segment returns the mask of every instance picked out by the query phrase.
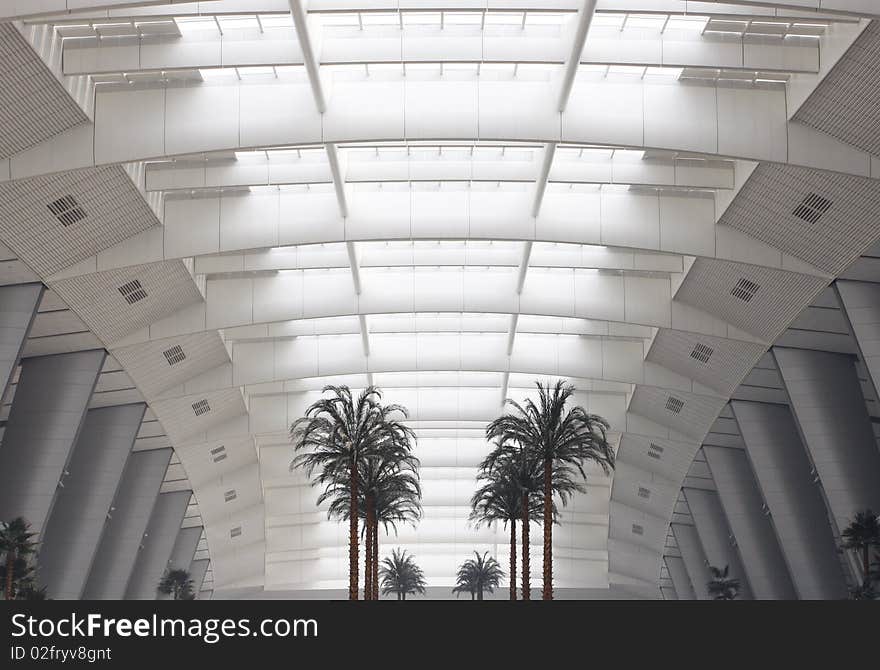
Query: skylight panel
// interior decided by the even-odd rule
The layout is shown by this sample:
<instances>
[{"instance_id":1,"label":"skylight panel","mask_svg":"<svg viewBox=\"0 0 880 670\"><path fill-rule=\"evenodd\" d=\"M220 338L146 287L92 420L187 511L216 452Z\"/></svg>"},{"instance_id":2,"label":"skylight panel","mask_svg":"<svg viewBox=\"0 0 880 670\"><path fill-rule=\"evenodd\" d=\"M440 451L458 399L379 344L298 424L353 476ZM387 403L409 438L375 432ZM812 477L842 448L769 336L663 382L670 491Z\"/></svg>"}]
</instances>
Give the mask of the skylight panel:
<instances>
[{"instance_id":1,"label":"skylight panel","mask_svg":"<svg viewBox=\"0 0 880 670\"><path fill-rule=\"evenodd\" d=\"M180 32L184 34L207 31L219 32L217 25L213 17L207 17L200 16L196 17L177 17L174 19Z\"/></svg>"},{"instance_id":2,"label":"skylight panel","mask_svg":"<svg viewBox=\"0 0 880 670\"><path fill-rule=\"evenodd\" d=\"M238 80L238 75L235 68L208 68L204 69L200 69L199 72L203 80L207 82L222 81L234 81Z\"/></svg>"},{"instance_id":3,"label":"skylight panel","mask_svg":"<svg viewBox=\"0 0 880 670\"><path fill-rule=\"evenodd\" d=\"M488 26L523 26L523 12L487 12L485 23Z\"/></svg>"},{"instance_id":4,"label":"skylight panel","mask_svg":"<svg viewBox=\"0 0 880 670\"><path fill-rule=\"evenodd\" d=\"M709 21L709 17L705 16L670 16L666 27L666 31L682 31L698 33L702 33L705 29Z\"/></svg>"},{"instance_id":5,"label":"skylight panel","mask_svg":"<svg viewBox=\"0 0 880 670\"><path fill-rule=\"evenodd\" d=\"M258 30L261 27L255 15L249 15L247 16L226 16L218 17L218 21L219 21L223 30L248 29Z\"/></svg>"},{"instance_id":6,"label":"skylight panel","mask_svg":"<svg viewBox=\"0 0 880 670\"><path fill-rule=\"evenodd\" d=\"M682 68L666 67L647 67L644 74L645 78L676 80L680 78L683 70Z\"/></svg>"},{"instance_id":7,"label":"skylight panel","mask_svg":"<svg viewBox=\"0 0 880 670\"><path fill-rule=\"evenodd\" d=\"M658 31L662 30L666 22L666 17L663 15L643 15L631 14L626 17L624 25L624 31L631 30L643 30Z\"/></svg>"},{"instance_id":8,"label":"skylight panel","mask_svg":"<svg viewBox=\"0 0 880 670\"><path fill-rule=\"evenodd\" d=\"M593 18L592 25L599 27L608 27L622 29L626 16L625 14L619 13L596 12Z\"/></svg>"},{"instance_id":9,"label":"skylight panel","mask_svg":"<svg viewBox=\"0 0 880 670\"><path fill-rule=\"evenodd\" d=\"M288 13L283 14L261 15L260 18L260 22L264 29L293 28L293 23L292 16Z\"/></svg>"}]
</instances>

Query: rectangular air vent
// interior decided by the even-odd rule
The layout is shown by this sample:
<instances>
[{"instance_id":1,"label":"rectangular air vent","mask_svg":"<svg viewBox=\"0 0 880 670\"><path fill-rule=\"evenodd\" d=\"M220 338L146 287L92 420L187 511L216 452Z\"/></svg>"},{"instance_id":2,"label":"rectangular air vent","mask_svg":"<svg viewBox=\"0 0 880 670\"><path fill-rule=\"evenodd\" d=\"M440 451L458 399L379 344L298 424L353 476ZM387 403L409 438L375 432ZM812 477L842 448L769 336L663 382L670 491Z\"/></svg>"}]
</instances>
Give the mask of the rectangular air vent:
<instances>
[{"instance_id":1,"label":"rectangular air vent","mask_svg":"<svg viewBox=\"0 0 880 670\"><path fill-rule=\"evenodd\" d=\"M648 456L657 460L660 460L662 455L664 451L663 447L654 443L650 443L647 454Z\"/></svg>"},{"instance_id":2,"label":"rectangular air vent","mask_svg":"<svg viewBox=\"0 0 880 670\"><path fill-rule=\"evenodd\" d=\"M794 216L808 223L813 224L817 223L822 217L831 207L833 202L825 198L814 193L810 193L796 208L793 212Z\"/></svg>"},{"instance_id":3,"label":"rectangular air vent","mask_svg":"<svg viewBox=\"0 0 880 670\"><path fill-rule=\"evenodd\" d=\"M133 304L147 297L147 293L143 288L139 280L135 279L119 287L117 289L129 304Z\"/></svg>"},{"instance_id":4,"label":"rectangular air vent","mask_svg":"<svg viewBox=\"0 0 880 670\"><path fill-rule=\"evenodd\" d=\"M236 526L230 530L230 536L231 538L235 538L241 536L242 532L242 527L240 526Z\"/></svg>"},{"instance_id":5,"label":"rectangular air vent","mask_svg":"<svg viewBox=\"0 0 880 670\"><path fill-rule=\"evenodd\" d=\"M640 536L644 534L644 527L638 524L632 524L632 533L636 535L640 535Z\"/></svg>"},{"instance_id":6,"label":"rectangular air vent","mask_svg":"<svg viewBox=\"0 0 880 670\"><path fill-rule=\"evenodd\" d=\"M640 498L649 499L650 497L650 490L644 487L639 487L638 490L638 495Z\"/></svg>"},{"instance_id":7,"label":"rectangular air vent","mask_svg":"<svg viewBox=\"0 0 880 670\"><path fill-rule=\"evenodd\" d=\"M212 460L216 463L226 459L228 456L226 452L225 446L222 445L209 451L212 456Z\"/></svg>"},{"instance_id":8,"label":"rectangular air vent","mask_svg":"<svg viewBox=\"0 0 880 670\"><path fill-rule=\"evenodd\" d=\"M694 359L701 363L705 364L708 363L714 352L713 348L701 343L697 343L694 347L690 355Z\"/></svg>"},{"instance_id":9,"label":"rectangular air vent","mask_svg":"<svg viewBox=\"0 0 880 670\"><path fill-rule=\"evenodd\" d=\"M211 409L209 404L206 399L202 399L192 404L192 408L196 416L200 416L210 412Z\"/></svg>"},{"instance_id":10,"label":"rectangular air vent","mask_svg":"<svg viewBox=\"0 0 880 670\"><path fill-rule=\"evenodd\" d=\"M224 502L231 502L237 498L237 493L234 488L224 492Z\"/></svg>"},{"instance_id":11,"label":"rectangular air vent","mask_svg":"<svg viewBox=\"0 0 880 670\"><path fill-rule=\"evenodd\" d=\"M67 227L85 219L87 216L85 212L74 197L70 195L66 195L48 204L47 207L55 217L63 226Z\"/></svg>"},{"instance_id":12,"label":"rectangular air vent","mask_svg":"<svg viewBox=\"0 0 880 670\"><path fill-rule=\"evenodd\" d=\"M745 278L740 278L736 285L730 291L731 295L746 302L750 302L760 288L759 285Z\"/></svg>"},{"instance_id":13,"label":"rectangular air vent","mask_svg":"<svg viewBox=\"0 0 880 670\"><path fill-rule=\"evenodd\" d=\"M182 349L179 345L175 345L170 348L163 351L163 353L169 365L172 366L185 360L186 356Z\"/></svg>"},{"instance_id":14,"label":"rectangular air vent","mask_svg":"<svg viewBox=\"0 0 880 670\"><path fill-rule=\"evenodd\" d=\"M669 396L666 402L665 406L667 410L673 413L678 414L681 412L685 404L684 401L674 396Z\"/></svg>"}]
</instances>

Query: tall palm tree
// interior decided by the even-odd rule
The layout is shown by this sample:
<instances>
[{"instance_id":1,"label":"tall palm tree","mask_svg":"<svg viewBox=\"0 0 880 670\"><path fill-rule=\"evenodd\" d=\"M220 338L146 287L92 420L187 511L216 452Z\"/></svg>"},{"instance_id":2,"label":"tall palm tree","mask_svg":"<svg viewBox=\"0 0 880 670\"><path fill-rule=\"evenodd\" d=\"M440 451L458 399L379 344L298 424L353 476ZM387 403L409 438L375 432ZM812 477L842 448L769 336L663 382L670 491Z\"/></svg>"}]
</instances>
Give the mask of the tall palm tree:
<instances>
[{"instance_id":1,"label":"tall palm tree","mask_svg":"<svg viewBox=\"0 0 880 670\"><path fill-rule=\"evenodd\" d=\"M390 529L397 533L397 524L404 523L414 526L421 516L421 490L418 477L418 459L409 454L397 461L394 467L381 468L382 476L362 478L359 486L360 496L358 508L359 517L364 520L365 556L365 600L378 600L378 531L380 522L387 533ZM346 491L341 495L334 496L330 505L331 515L348 521L350 512ZM344 489L344 484L336 484L333 488Z\"/></svg>"},{"instance_id":2,"label":"tall palm tree","mask_svg":"<svg viewBox=\"0 0 880 670\"><path fill-rule=\"evenodd\" d=\"M347 386L327 386L322 391L330 396L323 397L310 406L303 417L294 422L290 432L295 452L304 451L295 456L291 464L291 469L302 467L315 485L325 487L318 499L318 504L340 496L340 482L349 506L349 599L358 600L358 537L359 471L367 458L374 457L391 443L411 442L412 432L392 416L398 412L406 418L406 409L396 405L382 406L381 393L375 386L366 387L356 399Z\"/></svg>"},{"instance_id":3,"label":"tall palm tree","mask_svg":"<svg viewBox=\"0 0 880 670\"><path fill-rule=\"evenodd\" d=\"M517 548L516 525L518 520L524 520L525 525L531 520L540 520L543 508L538 481L528 469L521 467L521 461L517 460L514 454L497 446L495 450L481 463L477 478L478 482L483 482L472 496L470 519L478 529L482 524L492 525L497 521L510 526L510 577L509 582L510 600L516 600L516 568ZM528 507L523 514L523 491L525 491ZM528 576L524 570L524 588L528 588ZM528 544L524 549L524 559L527 565Z\"/></svg>"},{"instance_id":4,"label":"tall palm tree","mask_svg":"<svg viewBox=\"0 0 880 670\"><path fill-rule=\"evenodd\" d=\"M5 553L5 585L4 592L6 600L12 600L15 593L15 571L17 561L26 561L28 557L34 553L36 544L33 539L36 534L30 531L30 525L24 518L18 517L7 522L0 524L0 552Z\"/></svg>"},{"instance_id":5,"label":"tall palm tree","mask_svg":"<svg viewBox=\"0 0 880 670\"><path fill-rule=\"evenodd\" d=\"M864 580L869 579L870 571L870 552L872 547L880 546L880 519L870 508L856 513L855 518L841 533L843 547L854 550L861 553Z\"/></svg>"},{"instance_id":6,"label":"tall palm tree","mask_svg":"<svg viewBox=\"0 0 880 670\"><path fill-rule=\"evenodd\" d=\"M740 588L740 580L729 576L729 566L726 565L723 570L713 566L709 566L711 578L707 585L708 592L714 600L734 600L738 597Z\"/></svg>"},{"instance_id":7,"label":"tall palm tree","mask_svg":"<svg viewBox=\"0 0 880 670\"><path fill-rule=\"evenodd\" d=\"M406 550L401 551L394 549L391 557L386 557L382 562L379 572L381 579L382 595L394 593L398 600L405 600L407 594L419 594L424 595L426 583L422 570L415 562L414 557L408 554Z\"/></svg>"},{"instance_id":8,"label":"tall palm tree","mask_svg":"<svg viewBox=\"0 0 880 670\"><path fill-rule=\"evenodd\" d=\"M194 599L194 590L193 581L188 571L184 569L168 569L160 580L157 589L160 593L167 595L171 595L173 600L190 600Z\"/></svg>"},{"instance_id":9,"label":"tall palm tree","mask_svg":"<svg viewBox=\"0 0 880 670\"><path fill-rule=\"evenodd\" d=\"M459 568L456 580L456 585L453 590L457 597L459 593L470 593L472 599L483 601L484 590L492 593L497 588L504 574L497 560L486 552L482 556L474 550L475 559L467 559Z\"/></svg>"},{"instance_id":10,"label":"tall palm tree","mask_svg":"<svg viewBox=\"0 0 880 670\"><path fill-rule=\"evenodd\" d=\"M543 544L543 599L551 600L553 596L552 577L552 534L553 516L552 512L553 494L558 495L564 506L575 491L586 491L584 465L588 462L596 463L607 475L614 468L615 458L613 448L607 441L608 422L600 416L588 413L581 406L567 406L575 391L573 386L560 380L553 387L537 382L538 403L528 399L521 405L509 399L505 402L513 408L513 412L500 417L487 426L487 437L506 443L517 443L526 447L541 461L543 472L544 531Z\"/></svg>"},{"instance_id":11,"label":"tall palm tree","mask_svg":"<svg viewBox=\"0 0 880 670\"><path fill-rule=\"evenodd\" d=\"M522 553L522 600L530 600L530 521L539 520L543 514L543 489L540 474L540 463L535 457L535 453L524 443L498 441L495 447L480 465L478 477L484 477L490 482L497 480L512 488L517 494L519 499L517 505L520 514ZM515 545L511 552L515 561Z\"/></svg>"}]
</instances>

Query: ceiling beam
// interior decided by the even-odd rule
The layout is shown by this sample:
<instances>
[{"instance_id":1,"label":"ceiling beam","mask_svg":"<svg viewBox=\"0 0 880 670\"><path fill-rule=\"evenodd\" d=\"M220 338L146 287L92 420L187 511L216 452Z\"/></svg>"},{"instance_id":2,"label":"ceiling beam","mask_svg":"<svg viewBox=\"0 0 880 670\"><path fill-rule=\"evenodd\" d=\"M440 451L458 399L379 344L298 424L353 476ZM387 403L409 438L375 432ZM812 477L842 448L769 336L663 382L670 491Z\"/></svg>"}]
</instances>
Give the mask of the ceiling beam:
<instances>
[{"instance_id":1,"label":"ceiling beam","mask_svg":"<svg viewBox=\"0 0 880 670\"><path fill-rule=\"evenodd\" d=\"M563 113L567 106L578 67L592 20L596 9L597 0L584 0L584 3L578 15L578 21L572 43L571 50L565 65L565 69L558 101L558 110Z\"/></svg>"},{"instance_id":2,"label":"ceiling beam","mask_svg":"<svg viewBox=\"0 0 880 670\"><path fill-rule=\"evenodd\" d=\"M309 31L306 9L309 0L289 0L290 7L296 33L303 55L317 110L322 114L326 111L326 102L321 82L319 65Z\"/></svg>"}]
</instances>

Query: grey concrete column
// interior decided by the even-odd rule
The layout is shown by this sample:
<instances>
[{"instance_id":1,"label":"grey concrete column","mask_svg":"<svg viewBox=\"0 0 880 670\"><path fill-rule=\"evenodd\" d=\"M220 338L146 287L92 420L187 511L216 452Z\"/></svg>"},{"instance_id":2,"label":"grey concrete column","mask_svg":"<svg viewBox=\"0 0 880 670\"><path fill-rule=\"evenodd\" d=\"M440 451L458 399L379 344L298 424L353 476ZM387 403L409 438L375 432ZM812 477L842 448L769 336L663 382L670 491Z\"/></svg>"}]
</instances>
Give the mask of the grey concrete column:
<instances>
[{"instance_id":1,"label":"grey concrete column","mask_svg":"<svg viewBox=\"0 0 880 670\"><path fill-rule=\"evenodd\" d=\"M76 599L80 598L128 457L137 436L146 408L145 403L89 409L68 466L69 474L65 479L45 528L39 555L39 582L47 587L50 597L54 599Z\"/></svg>"},{"instance_id":2,"label":"grey concrete column","mask_svg":"<svg viewBox=\"0 0 880 670\"><path fill-rule=\"evenodd\" d=\"M167 565L168 569L181 569L188 570L192 562L199 542L203 532L203 526L180 528Z\"/></svg>"},{"instance_id":3,"label":"grey concrete column","mask_svg":"<svg viewBox=\"0 0 880 670\"><path fill-rule=\"evenodd\" d=\"M764 503L745 450L736 448L713 447L704 445L703 451L713 476L725 515L736 538L740 554L755 599L797 599L797 594L793 585L771 521L764 512Z\"/></svg>"},{"instance_id":4,"label":"grey concrete column","mask_svg":"<svg viewBox=\"0 0 880 670\"><path fill-rule=\"evenodd\" d=\"M828 505L836 523L838 532L843 530L858 511L868 508L880 511L880 456L853 359L846 355L810 350L774 348L773 352L780 370L800 432L822 484Z\"/></svg>"},{"instance_id":5,"label":"grey concrete column","mask_svg":"<svg viewBox=\"0 0 880 670\"><path fill-rule=\"evenodd\" d=\"M740 580L740 599L752 599L752 593L737 550L732 541L732 533L725 517L717 492L698 488L686 488L682 490L687 502L705 554L710 566L722 569L727 565L730 576Z\"/></svg>"},{"instance_id":6,"label":"grey concrete column","mask_svg":"<svg viewBox=\"0 0 880 670\"><path fill-rule=\"evenodd\" d=\"M801 599L837 599L847 597L847 588L824 501L816 483L793 418L788 406L732 400L731 405L735 415L764 500L770 510L781 548L798 595Z\"/></svg>"},{"instance_id":7,"label":"grey concrete column","mask_svg":"<svg viewBox=\"0 0 880 670\"><path fill-rule=\"evenodd\" d=\"M880 285L874 283L844 280L838 280L834 285L851 327L866 367L876 390L880 388Z\"/></svg>"},{"instance_id":8,"label":"grey concrete column","mask_svg":"<svg viewBox=\"0 0 880 670\"><path fill-rule=\"evenodd\" d=\"M129 458L100 543L83 594L84 599L97 600L119 600L123 598L146 529L172 454L172 448L132 452Z\"/></svg>"},{"instance_id":9,"label":"grey concrete column","mask_svg":"<svg viewBox=\"0 0 880 670\"><path fill-rule=\"evenodd\" d=\"M708 566L708 562L702 546L695 526L686 524L672 524L671 527L696 598L700 600L706 600L710 599L707 586L711 578Z\"/></svg>"},{"instance_id":10,"label":"grey concrete column","mask_svg":"<svg viewBox=\"0 0 880 670\"><path fill-rule=\"evenodd\" d=\"M189 571L203 531L203 526L180 528L172 550L171 555L167 563L166 569L170 570L175 569L181 569ZM158 594L158 599L169 599L170 595ZM193 585L194 592L197 592L197 585Z\"/></svg>"},{"instance_id":11,"label":"grey concrete column","mask_svg":"<svg viewBox=\"0 0 880 670\"><path fill-rule=\"evenodd\" d=\"M674 587L661 587L660 590L664 600L678 600L678 597Z\"/></svg>"},{"instance_id":12,"label":"grey concrete column","mask_svg":"<svg viewBox=\"0 0 880 670\"><path fill-rule=\"evenodd\" d=\"M194 590L197 594L201 594L204 580L210 562L209 559L201 559L192 561L189 571L193 581L193 586Z\"/></svg>"},{"instance_id":13,"label":"grey concrete column","mask_svg":"<svg viewBox=\"0 0 880 670\"><path fill-rule=\"evenodd\" d=\"M14 370L18 362L43 294L43 284L36 283L0 287L0 395L4 394Z\"/></svg>"},{"instance_id":14,"label":"grey concrete column","mask_svg":"<svg viewBox=\"0 0 880 670\"><path fill-rule=\"evenodd\" d=\"M89 402L106 355L103 349L24 359L0 454L0 518L7 519L21 516L29 521L34 532L41 533L52 506L56 491L83 422Z\"/></svg>"},{"instance_id":15,"label":"grey concrete column","mask_svg":"<svg viewBox=\"0 0 880 670\"><path fill-rule=\"evenodd\" d=\"M673 583L678 599L683 600L692 600L696 599L696 594L692 585L686 568L683 559L677 556L666 556L664 560L671 579Z\"/></svg>"},{"instance_id":16,"label":"grey concrete column","mask_svg":"<svg viewBox=\"0 0 880 670\"><path fill-rule=\"evenodd\" d=\"M158 495L157 499L125 591L125 599L153 600L158 598L157 586L165 571L192 495L192 491L176 491Z\"/></svg>"}]
</instances>

